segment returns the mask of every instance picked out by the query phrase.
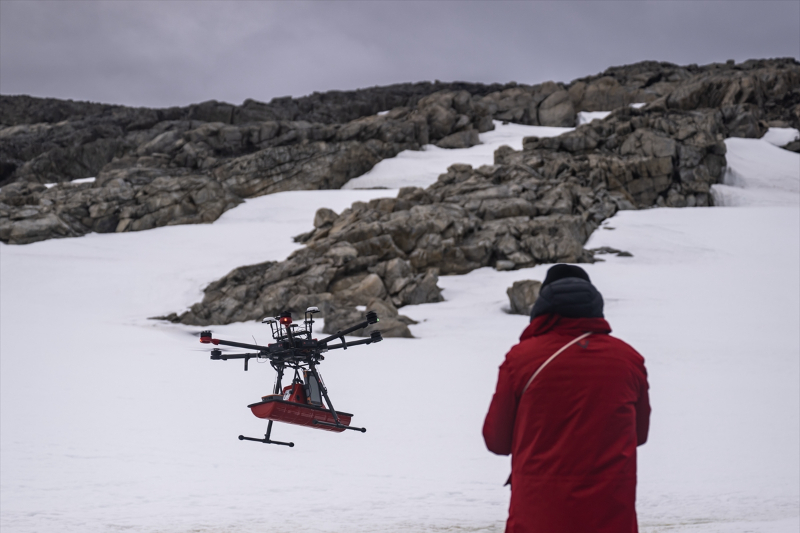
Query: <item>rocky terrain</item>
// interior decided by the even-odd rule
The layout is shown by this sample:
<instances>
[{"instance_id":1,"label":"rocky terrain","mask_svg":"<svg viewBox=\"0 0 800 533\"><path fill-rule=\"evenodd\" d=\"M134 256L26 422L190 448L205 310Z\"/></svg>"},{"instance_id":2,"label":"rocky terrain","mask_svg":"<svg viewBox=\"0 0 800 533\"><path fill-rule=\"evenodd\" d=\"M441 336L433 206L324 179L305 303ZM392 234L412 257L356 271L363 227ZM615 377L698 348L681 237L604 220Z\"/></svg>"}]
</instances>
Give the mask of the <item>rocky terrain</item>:
<instances>
[{"instance_id":1,"label":"rocky terrain","mask_svg":"<svg viewBox=\"0 0 800 533\"><path fill-rule=\"evenodd\" d=\"M800 126L798 65L792 58L682 67L666 63L650 62L611 68L599 75L578 79L569 84L550 82L531 86L518 84L423 83L314 94L303 98L277 98L266 104L250 100L239 106L212 101L181 108L151 109L0 95L0 241L15 244L101 232L137 231L173 224L210 222L245 198L286 190L335 188L371 169L379 160L431 143L447 148L467 147L479 142L477 134L493 128L492 119L532 125L574 126L578 111L609 110L635 103L649 103L670 111L718 110L723 116L718 132L725 136L760 137L768 125ZM96 176L94 183L69 182Z\"/></svg>"},{"instance_id":2,"label":"rocky terrain","mask_svg":"<svg viewBox=\"0 0 800 533\"><path fill-rule=\"evenodd\" d=\"M566 84L550 82L537 85L411 84L272 100L269 104L247 101L241 106L210 102L184 108L156 110L8 96L0 96L0 172L0 240L13 245L94 232L138 231L171 224L211 222L246 198L287 190L338 188L385 158L432 143L444 148L463 148L479 143L478 133L493 129L493 119L532 125L575 126L578 111L615 110L608 116L555 138L526 138L521 151L500 147L491 166L452 165L429 189L405 188L396 197L359 203L339 214L323 209L316 214L314 231L296 238L307 245L284 261L241 267L205 288L205 297L187 312L162 318L187 324L208 325L256 319L288 309L298 313L311 304L321 307L328 333L359 319L364 310L378 310L386 336L410 336L408 319L397 312L404 305L439 301L438 275L465 273L484 266L511 270L541 263L594 261L594 253L582 248L592 231L616 211L660 205L686 207L711 205L710 186L721 181L725 165L725 137L761 137L769 126L800 127L800 65L793 58L683 67L650 61L613 69ZM92 183L69 182L96 175Z\"/></svg>"},{"instance_id":3,"label":"rocky terrain","mask_svg":"<svg viewBox=\"0 0 800 533\"><path fill-rule=\"evenodd\" d=\"M284 261L240 268L206 288L204 300L182 315L166 318L188 324L215 324L257 319L288 308L297 313L315 302L321 302L327 331L335 332L340 324L353 321L357 306L383 311L382 315L400 322L390 327L409 336L396 309L404 305L438 301L441 297L436 287L437 275L462 274L487 265L504 271L544 263L593 261L593 253L582 246L600 223L620 209L631 209L659 204L680 207L710 204L709 186L719 181L725 164L724 117L720 110L670 111L657 101L640 109L623 106L610 115L555 138L526 138L521 152L504 147L495 152L495 164L476 169L464 164L453 165L429 189L403 188L396 197L355 204L340 214L321 209L316 215L314 231L297 237L307 245Z\"/></svg>"}]
</instances>

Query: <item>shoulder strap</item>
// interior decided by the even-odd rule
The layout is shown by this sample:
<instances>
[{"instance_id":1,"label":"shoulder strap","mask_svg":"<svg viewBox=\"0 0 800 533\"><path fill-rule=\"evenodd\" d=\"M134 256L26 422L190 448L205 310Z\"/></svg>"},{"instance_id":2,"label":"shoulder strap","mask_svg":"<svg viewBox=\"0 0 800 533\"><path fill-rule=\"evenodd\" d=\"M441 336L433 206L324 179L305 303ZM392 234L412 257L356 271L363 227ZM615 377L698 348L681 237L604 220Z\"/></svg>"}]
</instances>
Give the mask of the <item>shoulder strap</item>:
<instances>
[{"instance_id":1,"label":"shoulder strap","mask_svg":"<svg viewBox=\"0 0 800 533\"><path fill-rule=\"evenodd\" d=\"M572 340L562 347L546 360L534 373L530 378L523 389L521 395L523 395L540 372L554 359L560 354L572 345L589 336L593 333L592 332L588 332Z\"/></svg>"}]
</instances>

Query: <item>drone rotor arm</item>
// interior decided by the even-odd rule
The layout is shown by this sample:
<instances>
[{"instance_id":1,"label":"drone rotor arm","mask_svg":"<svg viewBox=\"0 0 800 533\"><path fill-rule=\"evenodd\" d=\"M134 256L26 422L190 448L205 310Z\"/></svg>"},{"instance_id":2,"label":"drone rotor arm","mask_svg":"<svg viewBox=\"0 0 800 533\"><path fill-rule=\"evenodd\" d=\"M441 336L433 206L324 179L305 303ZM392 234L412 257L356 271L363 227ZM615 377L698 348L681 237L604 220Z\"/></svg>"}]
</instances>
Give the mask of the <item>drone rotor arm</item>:
<instances>
[{"instance_id":1,"label":"drone rotor arm","mask_svg":"<svg viewBox=\"0 0 800 533\"><path fill-rule=\"evenodd\" d=\"M230 354L215 354L213 352L210 358L213 360L218 360L241 359L248 359L263 356L263 354L257 353Z\"/></svg>"},{"instance_id":2,"label":"drone rotor arm","mask_svg":"<svg viewBox=\"0 0 800 533\"><path fill-rule=\"evenodd\" d=\"M349 347L359 345L366 345L382 341L383 339L380 332L377 331L372 333L370 338L356 341L352 341L339 344L331 346L327 346L327 349L330 350Z\"/></svg>"},{"instance_id":3,"label":"drone rotor arm","mask_svg":"<svg viewBox=\"0 0 800 533\"><path fill-rule=\"evenodd\" d=\"M345 335L354 331L365 328L370 325L378 322L379 320L376 313L371 310L366 316L366 320L356 325L334 334L319 341L319 344L324 345L328 342L338 338L341 338ZM343 345L336 345L342 348L345 343L348 347L351 344L343 342Z\"/></svg>"}]
</instances>

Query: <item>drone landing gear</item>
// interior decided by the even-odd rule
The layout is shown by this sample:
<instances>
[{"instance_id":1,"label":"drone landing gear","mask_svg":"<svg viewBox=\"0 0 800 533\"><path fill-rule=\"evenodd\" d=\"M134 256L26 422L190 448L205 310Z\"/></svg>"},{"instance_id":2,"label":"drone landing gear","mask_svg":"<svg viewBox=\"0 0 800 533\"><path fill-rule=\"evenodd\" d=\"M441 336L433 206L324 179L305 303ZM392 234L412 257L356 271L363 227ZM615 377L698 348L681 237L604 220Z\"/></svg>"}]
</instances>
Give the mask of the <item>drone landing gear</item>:
<instances>
[{"instance_id":1,"label":"drone landing gear","mask_svg":"<svg viewBox=\"0 0 800 533\"><path fill-rule=\"evenodd\" d=\"M314 420L312 424L317 425L341 429L346 429L359 431L363 433L366 433L366 428L361 428L357 427L349 426L339 423L338 424L334 423L330 423L317 420Z\"/></svg>"},{"instance_id":2,"label":"drone landing gear","mask_svg":"<svg viewBox=\"0 0 800 533\"><path fill-rule=\"evenodd\" d=\"M264 443L267 444L273 444L286 446L290 447L294 447L294 442L286 442L270 440L270 436L273 422L270 420L268 424L268 428L264 438L262 439L247 437L239 435L238 439Z\"/></svg>"}]
</instances>

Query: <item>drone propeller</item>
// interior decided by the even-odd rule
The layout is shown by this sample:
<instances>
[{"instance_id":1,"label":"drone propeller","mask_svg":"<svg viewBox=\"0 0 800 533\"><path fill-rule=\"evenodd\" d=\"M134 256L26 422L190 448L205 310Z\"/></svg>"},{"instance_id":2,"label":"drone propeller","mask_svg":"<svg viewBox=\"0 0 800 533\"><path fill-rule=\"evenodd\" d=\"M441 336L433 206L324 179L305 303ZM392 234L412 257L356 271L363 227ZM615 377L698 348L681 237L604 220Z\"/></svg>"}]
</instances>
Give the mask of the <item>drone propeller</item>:
<instances>
[{"instance_id":1,"label":"drone propeller","mask_svg":"<svg viewBox=\"0 0 800 533\"><path fill-rule=\"evenodd\" d=\"M210 348L206 347L207 348L194 348L188 349L188 351L199 352L209 353L209 352L214 350L218 350L225 353L229 355L233 355L247 353L246 351L232 350L222 350L218 347L214 347Z\"/></svg>"}]
</instances>

